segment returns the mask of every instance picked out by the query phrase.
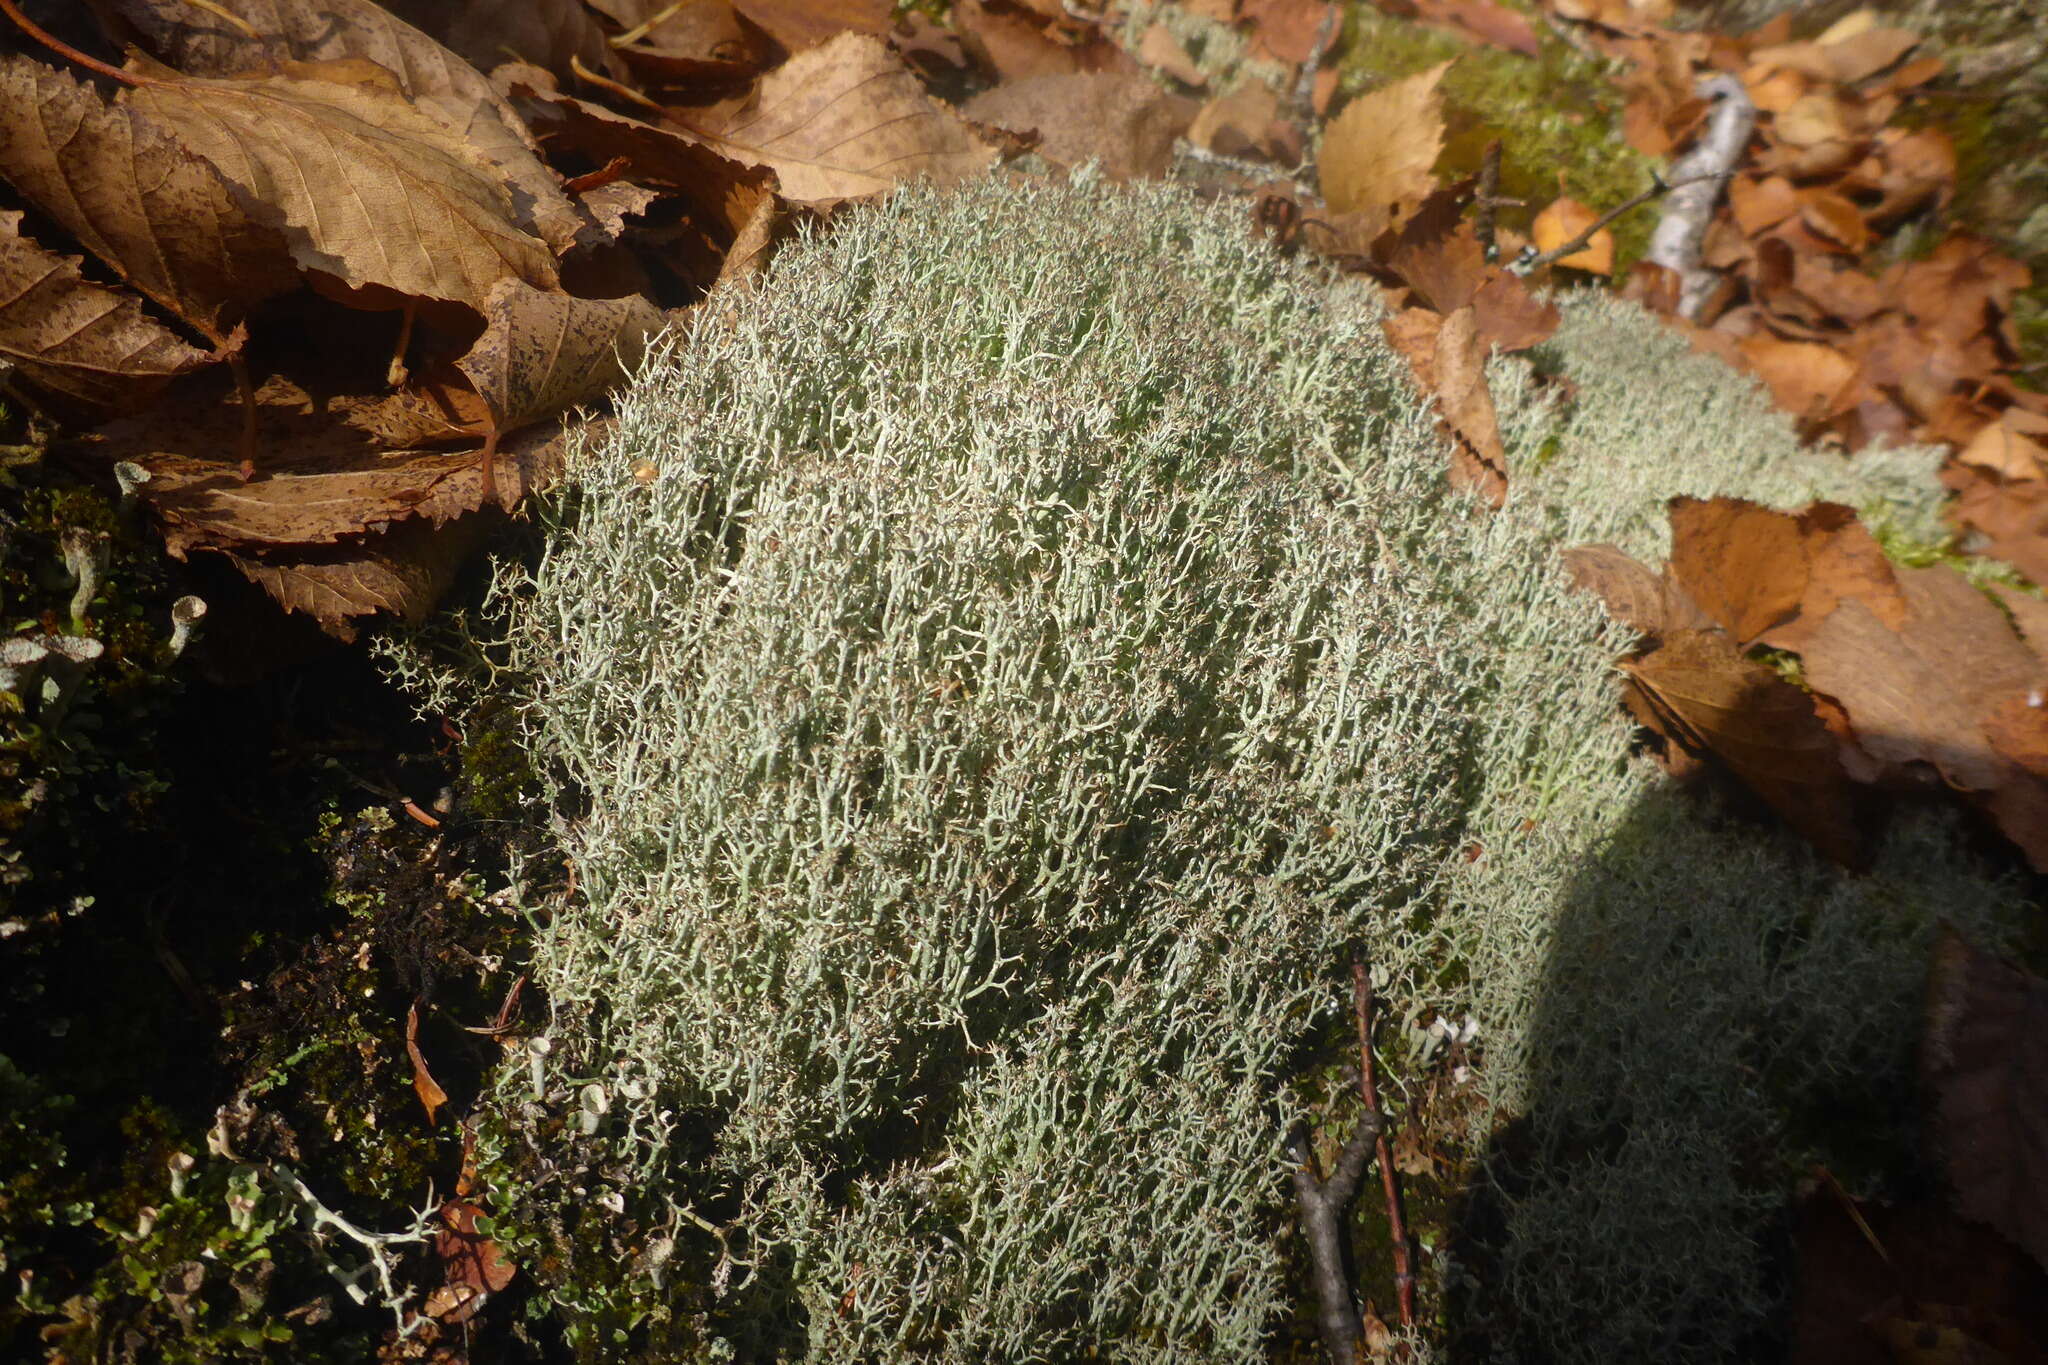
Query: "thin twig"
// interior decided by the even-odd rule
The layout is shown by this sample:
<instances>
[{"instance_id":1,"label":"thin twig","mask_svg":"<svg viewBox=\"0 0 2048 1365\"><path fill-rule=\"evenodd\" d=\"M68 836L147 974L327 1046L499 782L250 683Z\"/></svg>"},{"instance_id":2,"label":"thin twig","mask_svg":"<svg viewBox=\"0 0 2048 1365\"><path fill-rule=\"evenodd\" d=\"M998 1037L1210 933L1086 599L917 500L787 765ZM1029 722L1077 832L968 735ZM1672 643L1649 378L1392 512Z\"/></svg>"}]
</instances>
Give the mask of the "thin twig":
<instances>
[{"instance_id":1,"label":"thin twig","mask_svg":"<svg viewBox=\"0 0 2048 1365\"><path fill-rule=\"evenodd\" d=\"M1406 1228L1396 1173L1393 1166L1384 1118L1378 1102L1374 1054L1371 1043L1373 996L1367 968L1361 959L1353 959L1354 1002L1361 1054L1360 1089L1367 1110L1366 1119L1375 1132L1375 1156L1380 1168L1386 1200L1398 1307L1403 1328L1415 1326L1416 1282L1411 1247Z\"/></svg>"},{"instance_id":2,"label":"thin twig","mask_svg":"<svg viewBox=\"0 0 2048 1365\"><path fill-rule=\"evenodd\" d=\"M1517 274L1527 274L1583 250L1595 235L1623 215L1663 195L1713 176L1690 178L1669 183L1654 173L1651 186L1622 204L1610 209L1572 239L1547 251L1533 254L1526 252L1509 267Z\"/></svg>"},{"instance_id":3,"label":"thin twig","mask_svg":"<svg viewBox=\"0 0 2048 1365\"><path fill-rule=\"evenodd\" d=\"M167 83L119 69L79 51L47 32L24 15L13 0L0 0L0 11L32 39L73 63L120 83L133 86Z\"/></svg>"}]
</instances>

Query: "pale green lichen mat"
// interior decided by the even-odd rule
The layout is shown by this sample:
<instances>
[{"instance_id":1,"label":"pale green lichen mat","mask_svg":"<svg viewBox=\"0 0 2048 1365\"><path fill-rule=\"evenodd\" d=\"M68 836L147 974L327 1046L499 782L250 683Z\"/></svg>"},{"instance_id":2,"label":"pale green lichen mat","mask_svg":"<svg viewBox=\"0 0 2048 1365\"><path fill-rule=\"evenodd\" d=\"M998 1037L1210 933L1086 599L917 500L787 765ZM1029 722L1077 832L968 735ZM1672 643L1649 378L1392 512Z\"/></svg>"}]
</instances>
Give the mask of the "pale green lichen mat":
<instances>
[{"instance_id":1,"label":"pale green lichen mat","mask_svg":"<svg viewBox=\"0 0 2048 1365\"><path fill-rule=\"evenodd\" d=\"M1291 1206L1280 1140L1341 1053L1350 951L1374 964L1396 1074L1433 1075L1427 1019L1475 1020L1472 1206L1425 1259L1451 1306L1430 1341L1466 1334L1518 1359L1735 1360L1754 1347L1785 1290L1770 1231L1801 1161L1897 1119L1881 1107L1829 1130L1829 1106L1903 1093L1925 947L1939 916L1994 944L2020 908L1959 856L1943 822L1908 822L1872 876L1838 876L1777 831L1675 792L1631 751L1610 665L1627 641L1563 580L1556 551L1592 539L1654 555L1669 495L1730 492L1788 505L1834 496L1907 533L1933 535L1932 455L1809 455L1754 388L1623 303L1588 295L1535 359L1578 385L1562 411L1518 359L1492 368L1514 470L1510 505L1491 515L1445 490L1445 452L1359 291L1272 256L1233 209L1082 180L1071 187L911 191L785 250L758 289L714 298L623 394L615 433L578 463L536 564L502 569L494 594L508 700L558 804L557 836L581 886L542 931L533 975L553 1010L545 1038L503 1071L485 1145L507 1243L582 1325L581 1353L616 1360L631 1326L655 1358L999 1361L1263 1359L1306 1291L1284 1255Z\"/></svg>"}]
</instances>

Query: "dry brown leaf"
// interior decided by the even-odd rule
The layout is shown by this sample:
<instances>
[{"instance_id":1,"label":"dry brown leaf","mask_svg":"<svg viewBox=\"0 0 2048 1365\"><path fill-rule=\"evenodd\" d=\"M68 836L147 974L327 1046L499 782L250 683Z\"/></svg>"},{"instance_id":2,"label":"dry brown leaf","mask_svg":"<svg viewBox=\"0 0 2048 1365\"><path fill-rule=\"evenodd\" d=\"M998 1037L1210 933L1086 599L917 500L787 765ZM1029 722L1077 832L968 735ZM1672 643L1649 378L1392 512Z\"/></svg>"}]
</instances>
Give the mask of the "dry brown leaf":
<instances>
[{"instance_id":1,"label":"dry brown leaf","mask_svg":"<svg viewBox=\"0 0 2048 1365\"><path fill-rule=\"evenodd\" d=\"M282 236L254 220L219 173L128 106L107 106L96 91L25 56L0 57L0 173L83 246L162 307L220 347L254 305L298 286L298 274Z\"/></svg>"},{"instance_id":2,"label":"dry brown leaf","mask_svg":"<svg viewBox=\"0 0 2048 1365\"><path fill-rule=\"evenodd\" d=\"M1934 1127L1961 1213L1994 1228L2030 1254L2038 1265L2048 1266L2048 982L1969 944L1951 928L1937 941L1931 973L1922 1057L1923 1077L1935 1096Z\"/></svg>"},{"instance_id":3,"label":"dry brown leaf","mask_svg":"<svg viewBox=\"0 0 2048 1365\"><path fill-rule=\"evenodd\" d=\"M877 38L886 37L891 24L891 0L734 0L735 7L786 51L795 54L822 45L847 32Z\"/></svg>"},{"instance_id":4,"label":"dry brown leaf","mask_svg":"<svg viewBox=\"0 0 2048 1365\"><path fill-rule=\"evenodd\" d=\"M694 218L729 245L755 213L759 194L772 188L776 179L771 171L742 163L711 149L695 136L679 128L650 124L556 92L544 83L544 74L528 70L506 72L508 88L535 100L535 117L553 146L578 152L602 164L622 158L634 180L677 190L689 204ZM723 254L704 262L686 261L673 254L667 264L708 286L726 263Z\"/></svg>"},{"instance_id":5,"label":"dry brown leaf","mask_svg":"<svg viewBox=\"0 0 2048 1365\"><path fill-rule=\"evenodd\" d=\"M1868 853L1854 817L1851 785L1837 754L1837 743L1815 713L1811 698L1764 665L1747 659L1725 635L1710 631L1682 630L1672 632L1657 649L1622 666L1667 723L1664 733L1720 758L1730 770L1827 856L1851 868L1867 865Z\"/></svg>"},{"instance_id":6,"label":"dry brown leaf","mask_svg":"<svg viewBox=\"0 0 2048 1365\"><path fill-rule=\"evenodd\" d=\"M1326 128L1319 160L1320 185L1331 210L1342 215L1382 206L1413 205L1424 199L1435 185L1434 167L1443 145L1444 129L1440 83L1451 63L1447 62L1355 98Z\"/></svg>"},{"instance_id":7,"label":"dry brown leaf","mask_svg":"<svg viewBox=\"0 0 2048 1365\"><path fill-rule=\"evenodd\" d=\"M1239 0L1239 19L1253 31L1253 55L1298 67L1307 62L1314 51L1317 40L1336 7L1325 0ZM1330 31L1334 41L1334 26Z\"/></svg>"},{"instance_id":8,"label":"dry brown leaf","mask_svg":"<svg viewBox=\"0 0 2048 1365\"><path fill-rule=\"evenodd\" d=\"M216 357L196 349L144 315L139 299L84 280L78 272L79 257L59 257L21 236L22 212L0 209L0 359L38 389L91 410L134 410L147 404L170 379L211 363Z\"/></svg>"},{"instance_id":9,"label":"dry brown leaf","mask_svg":"<svg viewBox=\"0 0 2048 1365\"><path fill-rule=\"evenodd\" d=\"M1904 58L1920 41L1917 35L1902 29L1890 28L1870 28L1851 35L1830 40L1825 35L1817 45L1827 58L1832 79L1843 84L1854 84L1874 75Z\"/></svg>"},{"instance_id":10,"label":"dry brown leaf","mask_svg":"<svg viewBox=\"0 0 2048 1365\"><path fill-rule=\"evenodd\" d=\"M1539 251L1548 252L1573 240L1598 220L1599 213L1575 199L1560 196L1539 212L1531 226L1532 239ZM1615 241L1611 232L1604 228L1592 235L1585 247L1556 261L1558 265L1604 275L1612 272L1615 261Z\"/></svg>"},{"instance_id":11,"label":"dry brown leaf","mask_svg":"<svg viewBox=\"0 0 2048 1365\"><path fill-rule=\"evenodd\" d=\"M1959 1217L1937 1193L1902 1203L1847 1199L1844 1193L1824 1186L1802 1199L1793 1211L1792 1230L1797 1249L1797 1290L1791 1310L1790 1365L2044 1365L2043 1343L2048 1343L2048 1273L1992 1230Z\"/></svg>"},{"instance_id":12,"label":"dry brown leaf","mask_svg":"<svg viewBox=\"0 0 2048 1365\"><path fill-rule=\"evenodd\" d=\"M442 1265L447 1295L445 1305L437 1312L431 1303L426 1311L443 1323L458 1324L472 1318L488 1295L505 1289L518 1272L494 1241L479 1231L478 1221L484 1210L465 1198L445 1202L439 1212L445 1228L434 1236L434 1251Z\"/></svg>"},{"instance_id":13,"label":"dry brown leaf","mask_svg":"<svg viewBox=\"0 0 2048 1365\"><path fill-rule=\"evenodd\" d=\"M544 289L557 283L554 263L546 243L515 226L514 197L494 165L453 138L442 125L414 111L402 94L371 84L343 84L319 78L326 68L292 65L285 74L253 80L182 79L156 71L150 83L127 92L134 105L210 162L254 204L275 212L296 260L305 269L323 272L352 287L373 285L416 297L451 301L479 309L492 284L511 275Z\"/></svg>"},{"instance_id":14,"label":"dry brown leaf","mask_svg":"<svg viewBox=\"0 0 2048 1365\"><path fill-rule=\"evenodd\" d=\"M881 40L864 34L842 33L820 46L803 51L762 79L757 98L736 116L683 125L713 150L742 163L774 170L785 198L797 203L821 203L876 195L921 174L946 184L985 169L996 155L955 112L926 94L917 78Z\"/></svg>"},{"instance_id":15,"label":"dry brown leaf","mask_svg":"<svg viewBox=\"0 0 2048 1365\"><path fill-rule=\"evenodd\" d=\"M1007 83L975 97L961 108L968 119L1018 132L1035 131L1040 135L1039 153L1051 160L1071 167L1096 157L1105 175L1116 180L1163 177L1171 164L1173 142L1189 128L1199 108L1194 101L1166 92L1142 75L1090 74L1036 76Z\"/></svg>"},{"instance_id":16,"label":"dry brown leaf","mask_svg":"<svg viewBox=\"0 0 2048 1365\"><path fill-rule=\"evenodd\" d=\"M489 162L519 193L512 197L511 222L563 251L581 224L518 115L478 68L373 0L212 0L262 34L259 41L183 0L109 0L149 38L157 57L191 77L235 77L282 72L293 62L326 69L323 79L333 79L353 61L366 61L381 69L413 110L441 126L454 139ZM506 6L498 5L489 19L491 65L505 59Z\"/></svg>"},{"instance_id":17,"label":"dry brown leaf","mask_svg":"<svg viewBox=\"0 0 2048 1365\"><path fill-rule=\"evenodd\" d=\"M1669 573L1659 574L1611 544L1589 544L1562 551L1563 564L1576 586L1599 597L1609 616L1645 636L1658 637L1672 631L1710 629L1713 623Z\"/></svg>"},{"instance_id":18,"label":"dry brown leaf","mask_svg":"<svg viewBox=\"0 0 2048 1365\"><path fill-rule=\"evenodd\" d=\"M264 450L262 476L244 483L219 457L240 432L241 408L231 395L182 392L179 401L144 416L109 423L94 434L94 454L108 463L131 460L152 472L146 492L171 554L182 558L199 549L271 549L332 544L418 516L440 524L480 506L483 483L473 455L426 447L451 431L451 415L410 393L375 397L309 393L282 374L269 376L256 390ZM533 427L501 445L496 483L515 497L550 482L562 464L563 429L558 423Z\"/></svg>"},{"instance_id":19,"label":"dry brown leaf","mask_svg":"<svg viewBox=\"0 0 2048 1365\"><path fill-rule=\"evenodd\" d=\"M1845 196L1828 190L1815 189L1800 193L1800 214L1804 224L1831 246L1854 255L1866 250L1871 238L1870 230L1857 206Z\"/></svg>"},{"instance_id":20,"label":"dry brown leaf","mask_svg":"<svg viewBox=\"0 0 2048 1365\"><path fill-rule=\"evenodd\" d=\"M1390 343L1408 362L1417 390L1434 399L1439 421L1450 440L1449 482L1454 489L1475 491L1496 509L1504 503L1506 492L1505 460L1490 395L1484 383L1485 342L1477 333L1473 310L1469 306L1446 318L1428 309L1412 308L1384 319L1382 327Z\"/></svg>"},{"instance_id":21,"label":"dry brown leaf","mask_svg":"<svg viewBox=\"0 0 2048 1365\"><path fill-rule=\"evenodd\" d=\"M2048 445L2019 429L2025 418L2013 416L2020 410L2009 410L2000 421L1985 426L1969 444L1954 457L1959 462L1988 470L2008 480L2041 479L2048 476Z\"/></svg>"},{"instance_id":22,"label":"dry brown leaf","mask_svg":"<svg viewBox=\"0 0 2048 1365\"><path fill-rule=\"evenodd\" d=\"M1203 148L1233 157L1256 157L1279 162L1287 155L1290 128L1283 120L1280 100L1263 82L1252 80L1203 105L1187 129L1187 140ZM1298 148L1300 136L1296 133L1292 140Z\"/></svg>"},{"instance_id":23,"label":"dry brown leaf","mask_svg":"<svg viewBox=\"0 0 2048 1365\"><path fill-rule=\"evenodd\" d=\"M1140 64L1165 74L1186 85L1198 88L1206 84L1206 78L1186 49L1163 22L1155 22L1145 32L1138 46L1136 55Z\"/></svg>"},{"instance_id":24,"label":"dry brown leaf","mask_svg":"<svg viewBox=\"0 0 2048 1365\"><path fill-rule=\"evenodd\" d=\"M1080 42L1058 41L1049 34L1042 19L1017 6L979 0L961 0L950 12L962 45L982 68L1008 82L1037 76L1091 72L1137 72L1137 64L1122 49L1096 31Z\"/></svg>"},{"instance_id":25,"label":"dry brown leaf","mask_svg":"<svg viewBox=\"0 0 2048 1365\"><path fill-rule=\"evenodd\" d=\"M576 65L619 81L628 74L582 0L525 0L510 6L502 0L380 0L393 14L430 36L486 74L510 59L530 63L563 79L574 77Z\"/></svg>"},{"instance_id":26,"label":"dry brown leaf","mask_svg":"<svg viewBox=\"0 0 2048 1365\"><path fill-rule=\"evenodd\" d=\"M412 1067L414 1087L426 1113L428 1125L433 1125L439 1108L447 1103L448 1097L432 1076L418 1043L418 1004L416 1000L408 1009L405 1031L405 1047Z\"/></svg>"},{"instance_id":27,"label":"dry brown leaf","mask_svg":"<svg viewBox=\"0 0 2048 1365\"><path fill-rule=\"evenodd\" d=\"M607 300L580 299L559 293L538 291L513 279L496 285L484 305L486 328L473 347L456 365L488 407L496 430L502 435L576 405L598 399L637 369L650 338L666 324L662 312L639 296Z\"/></svg>"},{"instance_id":28,"label":"dry brown leaf","mask_svg":"<svg viewBox=\"0 0 2048 1365\"><path fill-rule=\"evenodd\" d=\"M1671 501L1669 513L1672 534L1671 575L1714 622L1727 631L1738 648L1744 648L1797 613L1806 588L1807 558L1801 524L1795 516L1740 499L1678 497Z\"/></svg>"},{"instance_id":29,"label":"dry brown leaf","mask_svg":"<svg viewBox=\"0 0 2048 1365\"><path fill-rule=\"evenodd\" d=\"M1838 401L1857 377L1857 364L1833 346L1814 342L1790 341L1763 333L1744 338L1738 345L1745 362L1767 385L1776 404L1802 422L1821 420L1839 411Z\"/></svg>"},{"instance_id":30,"label":"dry brown leaf","mask_svg":"<svg viewBox=\"0 0 2048 1365\"><path fill-rule=\"evenodd\" d=\"M1815 92L1802 97L1775 117L1772 130L1778 139L1796 148L1807 149L1843 141L1851 136L1851 126L1837 97L1827 92Z\"/></svg>"},{"instance_id":31,"label":"dry brown leaf","mask_svg":"<svg viewBox=\"0 0 2048 1365\"><path fill-rule=\"evenodd\" d=\"M424 620L452 583L462 563L483 541L493 514L488 508L438 529L417 518L401 522L390 531L331 546L316 546L266 553L225 553L225 558L287 610L309 614L325 631L346 642L356 639L358 618L383 612L415 625Z\"/></svg>"},{"instance_id":32,"label":"dry brown leaf","mask_svg":"<svg viewBox=\"0 0 2048 1365\"><path fill-rule=\"evenodd\" d=\"M1729 203L1736 222L1746 236L1755 237L1798 212L1800 205L1798 194L1790 182L1782 177L1758 177L1744 175L1733 178L1729 186Z\"/></svg>"},{"instance_id":33,"label":"dry brown leaf","mask_svg":"<svg viewBox=\"0 0 2048 1365\"><path fill-rule=\"evenodd\" d=\"M1953 786L1973 793L1992 793L2022 779L1992 747L1983 730L1984 716L2008 696L2040 687L2048 675L2042 661L2014 632L2001 610L1952 568L1897 569L1895 573L1909 613L1894 629L1860 601L1844 601L1809 633L1801 659L1810 685L1836 700L1848 714L1862 749L1888 765L1929 764ZM2048 848L2048 830L2037 831L2000 822L2006 833L2025 849Z\"/></svg>"},{"instance_id":34,"label":"dry brown leaf","mask_svg":"<svg viewBox=\"0 0 2048 1365\"><path fill-rule=\"evenodd\" d=\"M1480 42L1531 57L1539 56L1540 45L1533 27L1525 15L1489 0L1415 0L1415 21Z\"/></svg>"}]
</instances>

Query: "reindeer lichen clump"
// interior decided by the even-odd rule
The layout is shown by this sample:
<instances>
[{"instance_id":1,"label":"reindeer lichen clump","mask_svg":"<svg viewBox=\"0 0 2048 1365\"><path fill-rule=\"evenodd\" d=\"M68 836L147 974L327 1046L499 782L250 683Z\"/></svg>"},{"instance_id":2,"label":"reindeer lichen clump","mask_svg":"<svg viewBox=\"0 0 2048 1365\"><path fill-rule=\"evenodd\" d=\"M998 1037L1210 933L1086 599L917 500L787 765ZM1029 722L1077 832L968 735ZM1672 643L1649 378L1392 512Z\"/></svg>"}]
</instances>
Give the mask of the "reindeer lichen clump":
<instances>
[{"instance_id":1,"label":"reindeer lichen clump","mask_svg":"<svg viewBox=\"0 0 2048 1365\"><path fill-rule=\"evenodd\" d=\"M785 250L764 283L713 298L623 394L615 431L577 465L538 562L500 575L500 690L551 793L580 890L541 929L534 967L552 1022L502 1076L485 1161L502 1174L500 1234L586 1327L588 1347L835 1360L1255 1359L1299 1299L1278 1240L1290 1218L1284 1136L1312 1099L1318 1042L1342 1036L1350 956L1362 950L1418 1075L1432 1017L1474 1017L1475 1144L1518 1116L1533 1132L1534 1171L1475 1166L1475 1189L1512 1189L1485 1314L1505 1337L1591 1358L1683 1334L1708 1355L1743 1338L1768 1305L1758 1231L1770 1194L1735 1184L1731 1144L1775 1102L1743 1070L1764 1054L1800 1081L1790 1028L1820 1069L1892 1055L1911 1019L1868 994L1909 979L1936 914L1989 922L1997 893L1925 837L1882 890L1843 883L1783 840L1708 826L1630 754L1607 666L1624 642L1556 568L1560 543L1652 537L1662 496L1685 490L1909 504L1928 483L1911 456L1852 477L1803 454L1745 381L1660 352L1653 322L1582 299L1544 362L1569 365L1621 327L1675 395L1713 386L1734 450L1675 465L1600 382L1564 413L1511 361L1495 363L1516 492L1497 516L1446 490L1441 443L1361 291L1268 252L1231 210L1078 177L1071 185L906 192ZM1630 1141L1588 1146L1581 1127L1615 1119L1555 1059L1612 1044L1619 1027L1637 1050L1589 1069L1638 1097ZM1544 1302L1549 1291L1638 1297L1580 1348L1584 1304ZM1690 879L1700 909L1625 905L1625 888ZM1680 1189L1648 1213L1621 1208L1658 1168ZM1617 1220L1614 1253L1560 1236ZM1688 1298L1701 1244L1728 1258ZM1439 1236L1430 1283L1463 1283Z\"/></svg>"}]
</instances>

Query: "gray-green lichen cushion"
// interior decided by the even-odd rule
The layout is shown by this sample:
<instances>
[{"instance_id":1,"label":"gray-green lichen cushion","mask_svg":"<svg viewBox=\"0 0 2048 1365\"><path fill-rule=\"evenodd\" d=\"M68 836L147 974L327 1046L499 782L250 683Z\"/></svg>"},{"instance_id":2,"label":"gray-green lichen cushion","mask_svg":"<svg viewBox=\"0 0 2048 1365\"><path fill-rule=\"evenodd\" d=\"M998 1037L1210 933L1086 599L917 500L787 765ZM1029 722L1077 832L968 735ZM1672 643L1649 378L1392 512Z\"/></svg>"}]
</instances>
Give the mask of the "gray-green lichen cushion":
<instances>
[{"instance_id":1,"label":"gray-green lichen cushion","mask_svg":"<svg viewBox=\"0 0 2048 1365\"><path fill-rule=\"evenodd\" d=\"M581 888L541 931L534 975L552 1005L547 1034L503 1072L486 1140L509 1240L580 1323L583 1354L856 1360L1262 1359L1295 1309L1282 1135L1324 1083L1311 1074L1340 1035L1348 954L1363 950L1387 1001L1396 1070L1422 1077L1432 1017L1473 1018L1474 1150L1512 1129L1519 1158L1472 1165L1488 1278L1470 1285L1441 1230L1429 1266L1460 1318L1431 1329L1574 1358L1733 1358L1774 1303L1761 1235L1783 1192L1786 1096L1818 1077L1890 1075L1903 1057L1923 942L1936 915L1995 927L2002 891L1957 860L1942 829L1913 826L1880 874L1848 882L1768 830L1731 827L1632 760L1608 665L1625 642L1556 570L1556 549L1589 538L1652 548L1666 495L1838 496L1909 522L1933 506L1926 456L1904 453L1853 467L1802 452L1754 388L1609 299L1577 299L1539 364L1573 373L1578 406L1561 412L1522 361L1494 363L1516 490L1499 516L1445 490L1443 449L1360 291L1270 254L1235 209L1079 177L1068 187L984 182L855 211L782 253L758 287L713 298L622 395L614 434L578 462L537 564L503 569L496 590L508 699L540 769L558 774L559 840Z\"/></svg>"}]
</instances>

